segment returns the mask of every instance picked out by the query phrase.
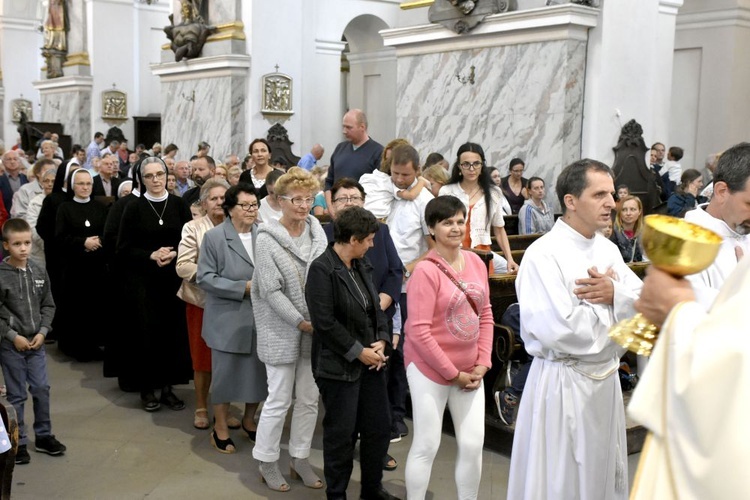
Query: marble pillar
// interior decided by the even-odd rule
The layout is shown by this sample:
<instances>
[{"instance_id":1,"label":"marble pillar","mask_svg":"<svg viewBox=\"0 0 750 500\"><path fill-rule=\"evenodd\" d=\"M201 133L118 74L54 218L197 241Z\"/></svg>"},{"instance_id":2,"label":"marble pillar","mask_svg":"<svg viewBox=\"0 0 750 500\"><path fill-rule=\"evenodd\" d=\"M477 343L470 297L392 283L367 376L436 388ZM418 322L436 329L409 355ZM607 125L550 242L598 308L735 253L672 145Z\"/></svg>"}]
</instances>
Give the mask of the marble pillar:
<instances>
[{"instance_id":1,"label":"marble pillar","mask_svg":"<svg viewBox=\"0 0 750 500\"><path fill-rule=\"evenodd\" d=\"M468 141L479 143L485 149L488 163L507 175L509 161L516 156L525 159L527 167L525 177L540 176L551 186L564 166L580 158L586 55L587 30L596 24L597 10L570 4L490 16L469 35L458 35L438 25L383 30L385 44L397 48L397 136L411 141L423 157L432 152L442 153L452 164L458 146ZM558 203L549 188L547 200L557 208Z\"/></svg>"},{"instance_id":2,"label":"marble pillar","mask_svg":"<svg viewBox=\"0 0 750 500\"><path fill-rule=\"evenodd\" d=\"M235 0L212 0L209 4L207 24L216 26L217 32L208 37L200 57L174 63L174 55L167 45L162 46L161 63L151 65L152 73L160 78L162 102L161 142L165 145L174 142L180 149L177 158L188 159L196 151L199 142L206 141L211 145L210 155L219 161L229 154L242 154L246 149L246 134L248 87L250 68L250 57L246 52L246 40L242 18L242 3ZM175 24L181 22L178 7L174 13Z\"/></svg>"},{"instance_id":3,"label":"marble pillar","mask_svg":"<svg viewBox=\"0 0 750 500\"><path fill-rule=\"evenodd\" d=\"M5 123L4 115L5 109L5 90L2 83L2 72L0 69L0 124ZM4 127L0 126L0 141L5 142ZM12 145L6 145L6 148L10 148Z\"/></svg>"},{"instance_id":4,"label":"marble pillar","mask_svg":"<svg viewBox=\"0 0 750 500\"><path fill-rule=\"evenodd\" d=\"M71 136L72 143L86 145L90 141L92 125L91 120L93 78L82 76L65 76L58 78L34 82L34 86L40 93L42 112L38 121L63 124L64 133Z\"/></svg>"},{"instance_id":5,"label":"marble pillar","mask_svg":"<svg viewBox=\"0 0 750 500\"><path fill-rule=\"evenodd\" d=\"M222 159L229 154L241 154L245 149L247 92L250 58L241 54L200 58L178 63L165 63L152 65L152 72L161 78L162 108L161 144L175 143L180 149L179 158L187 159L196 151L199 142L206 141L211 145L211 155L216 159Z\"/></svg>"}]
</instances>

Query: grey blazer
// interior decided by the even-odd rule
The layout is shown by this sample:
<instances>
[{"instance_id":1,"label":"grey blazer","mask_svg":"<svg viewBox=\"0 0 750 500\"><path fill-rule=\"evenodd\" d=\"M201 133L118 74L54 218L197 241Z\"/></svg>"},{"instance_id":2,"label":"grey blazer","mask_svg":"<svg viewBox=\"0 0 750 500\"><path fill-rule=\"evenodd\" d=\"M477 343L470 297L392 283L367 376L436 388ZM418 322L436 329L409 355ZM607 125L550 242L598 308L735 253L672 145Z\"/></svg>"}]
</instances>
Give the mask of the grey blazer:
<instances>
[{"instance_id":1,"label":"grey blazer","mask_svg":"<svg viewBox=\"0 0 750 500\"><path fill-rule=\"evenodd\" d=\"M230 219L228 217L223 223L206 232L200 250L196 280L198 286L206 292L206 297L202 333L202 337L211 349L233 353L253 353L256 348L256 331L251 297L245 294L246 282L252 279L254 271L254 265ZM257 233L257 225L252 225L253 247Z\"/></svg>"}]
</instances>

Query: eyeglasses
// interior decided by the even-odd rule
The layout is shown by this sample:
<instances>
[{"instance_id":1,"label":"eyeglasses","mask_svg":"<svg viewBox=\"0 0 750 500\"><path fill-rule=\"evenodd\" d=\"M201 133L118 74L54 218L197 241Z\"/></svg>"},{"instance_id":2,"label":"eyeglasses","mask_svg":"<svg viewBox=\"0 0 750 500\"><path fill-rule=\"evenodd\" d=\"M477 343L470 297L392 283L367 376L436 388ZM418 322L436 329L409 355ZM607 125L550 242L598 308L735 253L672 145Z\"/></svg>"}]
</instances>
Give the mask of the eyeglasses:
<instances>
[{"instance_id":1,"label":"eyeglasses","mask_svg":"<svg viewBox=\"0 0 750 500\"><path fill-rule=\"evenodd\" d=\"M466 162L460 163L460 168L464 170L480 170L483 164L481 161L471 162Z\"/></svg>"},{"instance_id":2,"label":"eyeglasses","mask_svg":"<svg viewBox=\"0 0 750 500\"><path fill-rule=\"evenodd\" d=\"M343 204L348 203L357 203L362 201L363 197L358 195L354 195L352 196L342 196L335 199L334 202L335 203Z\"/></svg>"},{"instance_id":3,"label":"eyeglasses","mask_svg":"<svg viewBox=\"0 0 750 500\"><path fill-rule=\"evenodd\" d=\"M259 204L256 202L254 203L238 203L236 206L240 207L243 210L247 212L254 211L252 210L256 210L259 208Z\"/></svg>"},{"instance_id":4,"label":"eyeglasses","mask_svg":"<svg viewBox=\"0 0 750 500\"><path fill-rule=\"evenodd\" d=\"M153 174L147 174L143 175L143 179L146 180L151 181L155 179L162 179L166 176L166 172L160 171L162 172L157 172Z\"/></svg>"},{"instance_id":5,"label":"eyeglasses","mask_svg":"<svg viewBox=\"0 0 750 500\"><path fill-rule=\"evenodd\" d=\"M294 206L299 207L307 205L312 205L315 199L311 197L305 198L292 198L285 196L278 196L278 198L284 199L291 202Z\"/></svg>"}]
</instances>

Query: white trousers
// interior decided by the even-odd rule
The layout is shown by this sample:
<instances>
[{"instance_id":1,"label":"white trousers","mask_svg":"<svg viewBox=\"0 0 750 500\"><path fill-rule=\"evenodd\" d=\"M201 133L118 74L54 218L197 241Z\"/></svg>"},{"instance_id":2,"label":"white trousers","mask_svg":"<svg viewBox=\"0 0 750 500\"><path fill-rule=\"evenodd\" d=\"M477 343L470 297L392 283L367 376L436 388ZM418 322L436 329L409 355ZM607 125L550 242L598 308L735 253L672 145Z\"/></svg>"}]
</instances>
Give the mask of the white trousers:
<instances>
[{"instance_id":1,"label":"white trousers","mask_svg":"<svg viewBox=\"0 0 750 500\"><path fill-rule=\"evenodd\" d=\"M475 391L465 392L453 385L447 386L435 383L422 374L413 362L407 368L407 378L409 383L413 412L413 441L408 454L405 471L407 495L410 500L424 499L427 491L433 462L439 448L441 438L443 413L447 403L453 420L458 448L455 469L455 480L459 500L477 499L480 482L482 466L482 451L484 440L484 411L485 402L483 384Z\"/></svg>"},{"instance_id":2,"label":"white trousers","mask_svg":"<svg viewBox=\"0 0 750 500\"><path fill-rule=\"evenodd\" d=\"M253 449L253 457L257 460L265 462L274 462L280 459L280 443L286 416L294 398L294 406L290 429L289 452L293 458L309 458L311 444L317 420L319 392L312 373L310 358L299 358L295 364L266 365L268 385L268 396L262 409L257 428L256 444Z\"/></svg>"}]
</instances>

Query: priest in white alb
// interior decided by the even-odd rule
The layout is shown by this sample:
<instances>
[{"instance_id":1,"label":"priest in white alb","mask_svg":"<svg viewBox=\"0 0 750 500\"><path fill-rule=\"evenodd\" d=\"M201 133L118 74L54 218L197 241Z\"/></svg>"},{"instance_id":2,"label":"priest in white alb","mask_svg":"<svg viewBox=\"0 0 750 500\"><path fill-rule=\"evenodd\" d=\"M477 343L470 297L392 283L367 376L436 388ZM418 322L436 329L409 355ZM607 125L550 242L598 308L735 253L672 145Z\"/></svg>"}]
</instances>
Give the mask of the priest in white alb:
<instances>
[{"instance_id":1,"label":"priest in white alb","mask_svg":"<svg viewBox=\"0 0 750 500\"><path fill-rule=\"evenodd\" d=\"M708 313L697 301L690 282L650 268L636 309L662 328L651 357L649 367L640 381L629 406L629 414L649 430L633 485L631 498L636 500L745 499L750 495L750 476L746 468L750 462L750 428L748 424L750 404L750 328L746 312L750 304L750 258L744 257L726 281Z\"/></svg>"},{"instance_id":2,"label":"priest in white alb","mask_svg":"<svg viewBox=\"0 0 750 500\"><path fill-rule=\"evenodd\" d=\"M716 232L722 237L723 241L716 259L711 266L699 273L687 277L693 286L697 301L708 311L724 282L737 266L737 254L750 255L750 189L750 143L745 142L736 145L726 150L720 158L714 172L714 194L709 204L687 212L684 219Z\"/></svg>"},{"instance_id":3,"label":"priest in white alb","mask_svg":"<svg viewBox=\"0 0 750 500\"><path fill-rule=\"evenodd\" d=\"M597 161L585 159L569 165L558 177L556 192L564 213L551 230L526 249L516 282L521 318L521 333L526 349L534 358L521 401L515 432L509 477L508 498L513 500L562 499L597 500L626 499L628 492L627 452L624 405L617 371L624 350L609 339L607 330L618 321L634 315L633 305L643 284L624 262L616 246L598 232L609 224L611 211L615 207L613 177L610 168Z\"/></svg>"}]
</instances>

